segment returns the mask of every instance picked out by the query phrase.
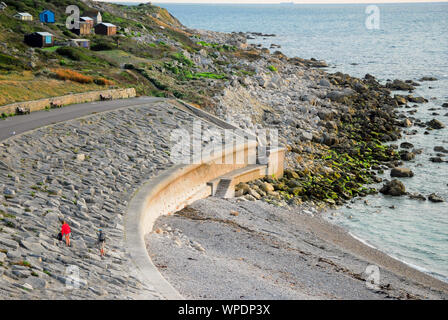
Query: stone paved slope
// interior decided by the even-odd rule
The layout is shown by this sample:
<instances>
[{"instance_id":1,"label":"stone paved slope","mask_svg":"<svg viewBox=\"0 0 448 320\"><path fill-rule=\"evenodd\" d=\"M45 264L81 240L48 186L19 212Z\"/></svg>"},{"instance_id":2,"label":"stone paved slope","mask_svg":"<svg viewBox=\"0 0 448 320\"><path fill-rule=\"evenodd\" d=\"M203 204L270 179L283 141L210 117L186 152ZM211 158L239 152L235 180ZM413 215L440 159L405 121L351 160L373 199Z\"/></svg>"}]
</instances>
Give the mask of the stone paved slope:
<instances>
[{"instance_id":1,"label":"stone paved slope","mask_svg":"<svg viewBox=\"0 0 448 320\"><path fill-rule=\"evenodd\" d=\"M161 295L140 281L124 248L123 239L123 218L129 200L141 183L171 166L170 156L170 134L173 129L180 128L191 131L194 117L190 114L175 108L167 102L156 102L141 106L93 115L42 128L0 142L0 299L134 299L139 298L162 299ZM66 219L72 228L72 247L68 248L56 240L62 218ZM108 239L106 258L101 259L96 244L96 232L99 227L106 231ZM67 278L70 284L73 265L79 272L79 290L67 288ZM219 130L211 124L203 124L203 130Z\"/></svg>"}]
</instances>

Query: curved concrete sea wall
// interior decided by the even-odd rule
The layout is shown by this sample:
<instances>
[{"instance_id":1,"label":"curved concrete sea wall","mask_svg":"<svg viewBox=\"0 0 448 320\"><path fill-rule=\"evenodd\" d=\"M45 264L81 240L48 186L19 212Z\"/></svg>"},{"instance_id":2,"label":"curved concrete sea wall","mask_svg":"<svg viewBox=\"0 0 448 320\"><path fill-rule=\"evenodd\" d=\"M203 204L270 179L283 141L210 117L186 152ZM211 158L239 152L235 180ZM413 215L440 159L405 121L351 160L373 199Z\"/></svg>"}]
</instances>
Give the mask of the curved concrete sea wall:
<instances>
[{"instance_id":1,"label":"curved concrete sea wall","mask_svg":"<svg viewBox=\"0 0 448 320\"><path fill-rule=\"evenodd\" d=\"M248 155L256 151L257 142L249 142L225 150L219 155L203 160L201 164L181 165L173 167L145 184L139 189L129 204L125 225L125 234L127 249L138 271L150 285L168 299L182 299L182 297L162 276L152 262L147 251L144 240L145 234L151 232L155 221L159 216L176 212L195 201L211 195L211 187L206 183L227 173L247 166ZM244 157L245 162L241 164L234 160L232 164L223 164L225 159L229 159L230 156L235 160Z\"/></svg>"},{"instance_id":2,"label":"curved concrete sea wall","mask_svg":"<svg viewBox=\"0 0 448 320\"><path fill-rule=\"evenodd\" d=\"M184 165L176 165L171 158L172 130L180 129L191 137L195 131L193 124L199 119L204 136L218 134L229 126L201 111L191 112L167 99L162 99L105 112L97 113L66 121L48 125L12 136L0 142L0 195L3 200L0 204L0 294L4 299L178 299L182 298L159 273L152 263L144 243L144 235L151 231L155 220L161 215L174 213L194 201L211 195L212 187L209 182L224 177L232 177L239 181L266 176L269 164L253 165L258 145L254 139L240 140L244 132L233 131L238 138L236 146L215 152L222 143L205 140L201 144L203 160ZM67 220L72 229L71 248L58 242L55 236L60 228L61 219ZM95 237L99 227L106 231L108 239L105 257L100 258ZM71 268L77 269L79 287L75 289L67 287ZM260 167L257 174L247 174L252 165ZM18 119L26 121L27 115Z\"/></svg>"}]
</instances>

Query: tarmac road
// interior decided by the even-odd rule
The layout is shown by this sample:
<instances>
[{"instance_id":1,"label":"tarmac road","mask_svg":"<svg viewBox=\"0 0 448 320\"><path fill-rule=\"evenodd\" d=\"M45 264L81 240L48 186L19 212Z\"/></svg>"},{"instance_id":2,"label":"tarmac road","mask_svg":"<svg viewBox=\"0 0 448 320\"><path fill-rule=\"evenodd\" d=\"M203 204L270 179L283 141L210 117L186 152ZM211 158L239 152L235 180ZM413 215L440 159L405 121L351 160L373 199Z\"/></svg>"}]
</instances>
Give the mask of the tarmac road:
<instances>
[{"instance_id":1,"label":"tarmac road","mask_svg":"<svg viewBox=\"0 0 448 320\"><path fill-rule=\"evenodd\" d=\"M85 116L93 113L97 113L146 104L152 102L164 101L164 98L152 97L139 97L137 98L123 99L107 101L100 101L81 104L76 104L57 109L37 111L27 115L21 115L10 117L0 121L0 141L4 140L12 136L44 126Z\"/></svg>"}]
</instances>

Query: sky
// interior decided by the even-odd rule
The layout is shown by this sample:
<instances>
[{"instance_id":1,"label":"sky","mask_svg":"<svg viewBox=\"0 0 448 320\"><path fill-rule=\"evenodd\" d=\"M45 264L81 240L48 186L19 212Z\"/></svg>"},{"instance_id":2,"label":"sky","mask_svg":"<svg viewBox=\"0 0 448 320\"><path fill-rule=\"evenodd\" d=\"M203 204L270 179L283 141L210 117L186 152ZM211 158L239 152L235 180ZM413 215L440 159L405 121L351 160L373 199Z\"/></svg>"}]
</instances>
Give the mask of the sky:
<instances>
[{"instance_id":1,"label":"sky","mask_svg":"<svg viewBox=\"0 0 448 320\"><path fill-rule=\"evenodd\" d=\"M305 3L309 4L316 3L314 4L327 3L355 3L374 4L381 3L416 2L448 2L448 0L384 0L370 0L372 1L364 0L294 0L295 3ZM287 0L152 0L151 2L155 4L160 3L247 3L264 3L268 4L273 3L288 2L292 2ZM99 1L116 2L135 2L137 3L146 2L150 1L133 0L101 0Z\"/></svg>"}]
</instances>

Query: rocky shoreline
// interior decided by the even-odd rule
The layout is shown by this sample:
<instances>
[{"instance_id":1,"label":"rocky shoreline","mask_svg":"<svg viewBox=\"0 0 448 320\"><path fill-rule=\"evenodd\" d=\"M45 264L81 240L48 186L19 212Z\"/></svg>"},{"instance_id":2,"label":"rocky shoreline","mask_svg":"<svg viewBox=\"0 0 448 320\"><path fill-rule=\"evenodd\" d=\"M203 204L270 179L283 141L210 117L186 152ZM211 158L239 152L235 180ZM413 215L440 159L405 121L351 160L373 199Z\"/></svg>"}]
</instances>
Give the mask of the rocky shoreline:
<instances>
[{"instance_id":1,"label":"rocky shoreline","mask_svg":"<svg viewBox=\"0 0 448 320\"><path fill-rule=\"evenodd\" d=\"M372 76L367 74L362 80L340 73L330 74L319 68L326 63L284 56L280 51L270 54L268 50L262 49L261 59L241 61L239 67L252 72L254 76L245 75L231 78L223 91L213 97L214 103L209 111L238 126L253 133L262 128L274 128L278 130L281 143L288 148L287 159L288 168L283 178L272 177L238 185L236 189L237 201L252 201L255 207L261 200L277 207L285 207L293 215L302 212L302 205L312 206L313 213L309 210L303 211L319 216L319 211L329 208L337 208L356 198L380 192L390 196L407 196L411 199L439 202L445 201L437 194L422 195L406 191L405 185L395 178L412 177L414 173L403 166L422 152L409 143L393 144L405 135L412 135L412 125L425 128L425 134L444 128L444 124L436 118L426 122L413 117L410 108L417 108L419 104L429 102L424 97L413 96L412 92L419 83L411 80L394 80L381 84ZM185 268L189 265L196 265L201 275L208 272L202 269L226 250L212 243L212 256L190 258L192 252L180 253L185 245L195 251L208 252L207 244L198 242L205 230L199 221L196 227L189 224L189 214L181 212L174 217L160 218L154 233L147 236L148 249L159 263L161 272L183 293L192 298L235 298L241 288L238 276L225 274L221 280L233 286L233 292L223 288L214 294L194 274L180 275L179 267ZM379 252L385 269L393 265L400 265L397 270L407 269L406 284L411 279L431 278ZM219 224L226 221L215 220L214 215L206 210L216 200L210 199L205 207L200 203L192 206L193 210L198 206L203 207L198 215L213 216L206 219L217 229L223 243L230 240L231 236L225 237ZM207 41L225 41L241 47L246 47L240 34L224 35L206 31ZM431 298L429 292L414 296L415 288L411 288L406 295L392 297L400 299L419 298ZM260 291L247 293L249 297L273 298L262 294L266 284L258 283ZM284 295L282 288L279 298L313 298L297 292ZM222 209L218 216L229 215L231 220L240 215L237 210ZM368 252L368 247L349 237L344 248L352 247L355 243ZM446 299L446 284L432 278L445 292L436 298ZM186 229L191 242L178 240ZM435 147L438 156L445 156L444 147ZM390 170L392 181L379 177ZM214 268L233 268L216 263ZM269 259L260 252L256 259ZM241 242L243 246L250 246L249 242ZM398 287L403 278L394 284ZM419 79L426 82L430 77ZM382 187L373 186L382 182ZM233 254L228 259L237 259ZM432 162L442 160L430 158ZM341 298L351 297L342 294ZM266 269L263 274L271 272Z\"/></svg>"},{"instance_id":2,"label":"rocky shoreline","mask_svg":"<svg viewBox=\"0 0 448 320\"><path fill-rule=\"evenodd\" d=\"M402 137L402 131L414 126L425 127L427 132L444 128L444 124L435 118L425 123L399 110L416 106L429 100L416 96L411 93L419 83L410 80L404 81L399 80L389 81L383 85L369 74L360 79L338 72L332 74L320 69L321 61L290 58L277 51L272 54L267 50L262 50L259 59L239 61L239 67L255 74L232 77L223 91L213 96L214 104L208 110L221 118L255 134L259 128L278 129L280 144L287 146L287 170L284 179L268 178L262 183L269 184L269 192L254 184L238 186L238 194L252 200L263 198L270 202L285 205L296 205L308 200L319 206L340 206L355 197L380 191L366 186L383 180L377 175L393 168L391 177L401 176L406 169L401 167L421 152L402 144L400 149L392 143ZM241 33L225 34L208 31L197 31L205 41L231 44L246 49L249 45L245 42L247 35ZM445 161L434 157L433 161ZM405 95L396 92L407 91ZM386 186L382 193L388 193ZM419 79L425 81L431 77Z\"/></svg>"}]
</instances>

